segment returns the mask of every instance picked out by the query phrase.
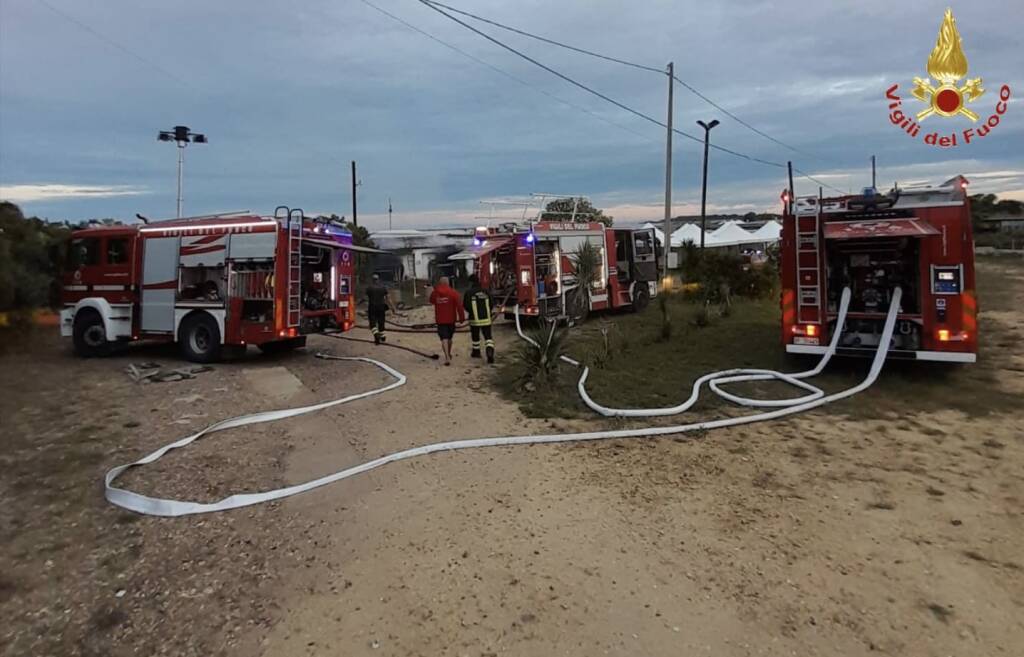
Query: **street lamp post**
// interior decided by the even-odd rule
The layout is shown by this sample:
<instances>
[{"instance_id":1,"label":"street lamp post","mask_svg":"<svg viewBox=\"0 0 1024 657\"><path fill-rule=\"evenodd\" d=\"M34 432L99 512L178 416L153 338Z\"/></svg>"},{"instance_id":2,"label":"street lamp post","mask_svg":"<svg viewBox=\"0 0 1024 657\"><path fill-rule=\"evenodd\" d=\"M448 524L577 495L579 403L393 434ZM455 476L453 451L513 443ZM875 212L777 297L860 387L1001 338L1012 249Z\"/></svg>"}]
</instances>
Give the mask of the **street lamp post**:
<instances>
[{"instance_id":1,"label":"street lamp post","mask_svg":"<svg viewBox=\"0 0 1024 657\"><path fill-rule=\"evenodd\" d=\"M709 134L712 129L719 124L719 120L712 120L709 124L699 120L696 123L705 130L702 186L701 209L701 232L700 249L703 250L705 246L706 214L706 203L707 183L709 144Z\"/></svg>"},{"instance_id":2,"label":"street lamp post","mask_svg":"<svg viewBox=\"0 0 1024 657\"><path fill-rule=\"evenodd\" d=\"M158 132L158 141L176 143L178 150L177 181L177 199L176 214L178 218L182 217L183 207L183 178L184 150L189 143L205 144L209 142L204 134L191 132L187 126L176 126L171 130Z\"/></svg>"}]
</instances>

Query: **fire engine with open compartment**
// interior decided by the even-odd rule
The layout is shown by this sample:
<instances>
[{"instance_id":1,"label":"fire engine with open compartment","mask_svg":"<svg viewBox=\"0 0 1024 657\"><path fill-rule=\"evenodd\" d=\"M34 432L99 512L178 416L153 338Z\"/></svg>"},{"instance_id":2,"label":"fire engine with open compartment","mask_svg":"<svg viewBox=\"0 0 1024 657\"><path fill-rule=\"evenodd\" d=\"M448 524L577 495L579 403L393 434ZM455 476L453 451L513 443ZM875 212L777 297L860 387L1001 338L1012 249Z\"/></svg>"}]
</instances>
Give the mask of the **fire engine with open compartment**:
<instances>
[{"instance_id":1,"label":"fire engine with open compartment","mask_svg":"<svg viewBox=\"0 0 1024 657\"><path fill-rule=\"evenodd\" d=\"M308 219L301 210L280 206L271 217L243 213L168 220L144 224L89 227L74 231L69 251L69 266L62 282L61 335L72 338L76 353L83 356L103 355L115 343L142 340L177 342L185 358L197 362L213 362L227 349L236 351L253 344L268 352L304 346L307 334L332 329L349 330L355 323L355 251L366 249L352 245L352 234L337 225Z\"/></svg>"},{"instance_id":2,"label":"fire engine with open compartment","mask_svg":"<svg viewBox=\"0 0 1024 657\"><path fill-rule=\"evenodd\" d=\"M959 175L938 186L897 187L883 195L868 187L862 194L829 198L818 196L794 198L784 191L784 219L781 237L782 319L782 340L788 353L823 354L834 330L842 331L837 353L849 355L872 355L877 347L894 287L903 289L896 330L888 357L964 363L976 361L978 334L973 239L966 179ZM845 327L835 326L840 293L848 285L853 293Z\"/></svg>"},{"instance_id":3,"label":"fire engine with open compartment","mask_svg":"<svg viewBox=\"0 0 1024 657\"><path fill-rule=\"evenodd\" d=\"M541 221L524 225L510 222L497 227L477 228L472 247L452 256L451 259L473 261L482 286L501 304L497 310L510 318L517 307L521 315L556 320L578 319L587 312L628 307L637 311L642 310L658 292L658 272L655 237L652 229L612 228L598 222L574 222ZM593 244L602 262L586 300L579 299L583 291L576 277L575 252L584 243Z\"/></svg>"}]
</instances>

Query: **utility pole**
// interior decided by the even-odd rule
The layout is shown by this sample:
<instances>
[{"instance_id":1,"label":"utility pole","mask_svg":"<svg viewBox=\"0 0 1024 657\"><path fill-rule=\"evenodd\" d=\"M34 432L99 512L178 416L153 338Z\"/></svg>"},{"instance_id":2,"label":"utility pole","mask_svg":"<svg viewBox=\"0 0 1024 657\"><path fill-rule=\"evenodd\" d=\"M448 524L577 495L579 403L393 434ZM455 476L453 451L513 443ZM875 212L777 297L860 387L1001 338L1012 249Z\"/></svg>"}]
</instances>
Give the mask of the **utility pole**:
<instances>
[{"instance_id":1,"label":"utility pole","mask_svg":"<svg viewBox=\"0 0 1024 657\"><path fill-rule=\"evenodd\" d=\"M702 252L705 247L706 215L706 204L707 182L708 167L709 145L709 135L711 130L720 123L718 120L712 120L709 124L699 120L696 123L705 130L702 186L701 209L701 233L700 248Z\"/></svg>"},{"instance_id":2,"label":"utility pole","mask_svg":"<svg viewBox=\"0 0 1024 657\"><path fill-rule=\"evenodd\" d=\"M353 225L358 228L357 211L357 191L356 162L351 160L351 193L352 207Z\"/></svg>"},{"instance_id":3,"label":"utility pole","mask_svg":"<svg viewBox=\"0 0 1024 657\"><path fill-rule=\"evenodd\" d=\"M793 214L793 210L795 199L795 193L793 177L793 169L791 161L787 161L788 179L788 189L786 210L789 214Z\"/></svg>"},{"instance_id":4,"label":"utility pole","mask_svg":"<svg viewBox=\"0 0 1024 657\"><path fill-rule=\"evenodd\" d=\"M876 162L875 157L873 154L871 157L872 181L872 189L876 189Z\"/></svg>"},{"instance_id":5,"label":"utility pole","mask_svg":"<svg viewBox=\"0 0 1024 657\"><path fill-rule=\"evenodd\" d=\"M664 275L667 288L669 279L669 256L671 248L672 177L673 102L674 80L674 62L669 62L667 67L668 87L666 154L665 176L663 245L664 253Z\"/></svg>"},{"instance_id":6,"label":"utility pole","mask_svg":"<svg viewBox=\"0 0 1024 657\"><path fill-rule=\"evenodd\" d=\"M392 207L391 198L389 195L388 200L388 219L389 217L388 227L389 231L392 230Z\"/></svg>"}]
</instances>

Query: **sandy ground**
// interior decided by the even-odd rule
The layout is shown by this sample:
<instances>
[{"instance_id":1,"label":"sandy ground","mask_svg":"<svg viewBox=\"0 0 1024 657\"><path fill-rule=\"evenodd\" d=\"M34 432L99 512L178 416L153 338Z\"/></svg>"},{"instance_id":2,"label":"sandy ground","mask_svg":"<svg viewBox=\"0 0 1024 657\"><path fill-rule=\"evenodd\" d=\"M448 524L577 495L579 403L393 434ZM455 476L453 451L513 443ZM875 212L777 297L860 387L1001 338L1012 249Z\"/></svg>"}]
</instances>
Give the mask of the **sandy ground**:
<instances>
[{"instance_id":1,"label":"sandy ground","mask_svg":"<svg viewBox=\"0 0 1024 657\"><path fill-rule=\"evenodd\" d=\"M3 358L1 407L9 446L4 450L0 606L0 654L385 655L872 655L943 656L1018 655L1024 642L1024 435L1024 412L969 414L960 408L927 414L908 411L868 420L855 417L856 400L792 419L680 438L468 451L406 461L275 504L227 513L180 519L143 518L112 508L101 499L101 472L209 423L237 413L328 399L382 385L388 377L370 365L328 362L300 354L223 364L194 381L137 386L119 370L137 360L174 361L167 349L147 349L100 361L74 361L43 337L29 348ZM488 367L468 358L468 335L458 335L453 367L381 347L316 337L310 348L378 357L409 375L409 384L393 393L290 421L220 433L124 479L139 491L205 500L305 480L392 451L437 440L599 426L599 421L529 420L490 391ZM1008 309L982 318L1001 332L1013 355L976 365L999 369L1004 390L1024 395L1024 346L1024 311ZM391 340L437 352L433 336L391 334ZM1010 271L1006 280L1024 309L1024 279ZM500 357L513 346L510 329L496 334Z\"/></svg>"}]
</instances>

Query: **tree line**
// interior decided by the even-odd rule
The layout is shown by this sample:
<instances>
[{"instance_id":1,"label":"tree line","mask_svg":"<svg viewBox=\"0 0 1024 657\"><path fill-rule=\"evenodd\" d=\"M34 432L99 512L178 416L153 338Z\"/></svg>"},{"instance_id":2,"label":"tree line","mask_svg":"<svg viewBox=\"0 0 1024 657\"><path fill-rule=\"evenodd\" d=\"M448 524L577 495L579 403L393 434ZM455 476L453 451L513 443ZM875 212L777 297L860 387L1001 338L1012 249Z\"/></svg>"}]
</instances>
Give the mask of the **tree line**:
<instances>
[{"instance_id":1,"label":"tree line","mask_svg":"<svg viewBox=\"0 0 1024 657\"><path fill-rule=\"evenodd\" d=\"M59 281L66 258L71 231L83 224L58 223L34 217L25 217L18 206L9 202L0 202L0 312L30 308L56 306L59 301Z\"/></svg>"}]
</instances>

